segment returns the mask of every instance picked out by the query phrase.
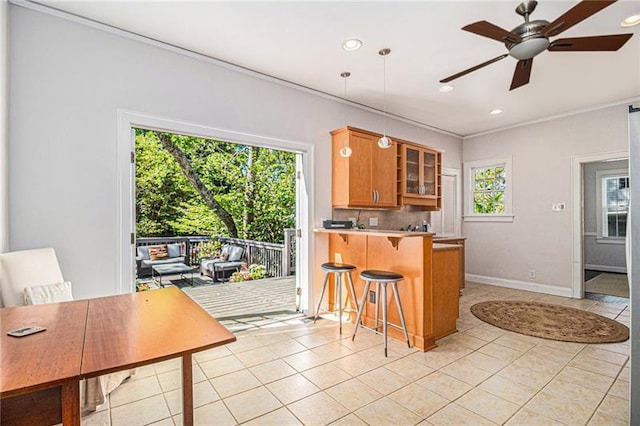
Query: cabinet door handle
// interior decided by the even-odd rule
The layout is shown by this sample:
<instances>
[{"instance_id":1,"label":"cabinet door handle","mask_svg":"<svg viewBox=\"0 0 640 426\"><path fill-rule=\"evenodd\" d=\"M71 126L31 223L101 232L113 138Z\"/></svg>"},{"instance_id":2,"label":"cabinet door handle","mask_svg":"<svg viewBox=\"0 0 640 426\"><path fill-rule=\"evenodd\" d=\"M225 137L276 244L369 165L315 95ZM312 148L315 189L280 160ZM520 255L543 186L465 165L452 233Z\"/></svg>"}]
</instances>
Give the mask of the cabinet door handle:
<instances>
[{"instance_id":1,"label":"cabinet door handle","mask_svg":"<svg viewBox=\"0 0 640 426\"><path fill-rule=\"evenodd\" d=\"M373 205L374 204L376 203L376 193L374 189L372 192Z\"/></svg>"},{"instance_id":2,"label":"cabinet door handle","mask_svg":"<svg viewBox=\"0 0 640 426\"><path fill-rule=\"evenodd\" d=\"M378 204L379 200L379 194L378 190L375 190L375 204Z\"/></svg>"}]
</instances>

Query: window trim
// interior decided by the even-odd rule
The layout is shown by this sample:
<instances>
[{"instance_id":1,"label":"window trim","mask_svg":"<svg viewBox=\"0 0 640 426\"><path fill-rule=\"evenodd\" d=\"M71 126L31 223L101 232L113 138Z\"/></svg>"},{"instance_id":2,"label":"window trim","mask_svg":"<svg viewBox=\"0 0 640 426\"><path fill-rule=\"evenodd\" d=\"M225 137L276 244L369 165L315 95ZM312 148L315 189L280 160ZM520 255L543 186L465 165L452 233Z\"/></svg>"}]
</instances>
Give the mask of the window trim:
<instances>
[{"instance_id":1,"label":"window trim","mask_svg":"<svg viewBox=\"0 0 640 426\"><path fill-rule=\"evenodd\" d=\"M603 185L605 179L616 177L629 177L629 169L610 169L608 170L600 170L596 171L596 201L598 209L596 216L596 243L601 244L625 244L625 237L610 237L604 235L604 217L606 209L606 205L603 192Z\"/></svg>"},{"instance_id":2,"label":"window trim","mask_svg":"<svg viewBox=\"0 0 640 426\"><path fill-rule=\"evenodd\" d=\"M513 211L513 202L512 195L513 189L512 166L512 157L502 157L489 159L464 162L464 172L465 176L464 181L464 213L463 220L466 222L513 222L514 218ZM504 192L504 200L505 206L504 213L498 214L493 213L491 214L475 213L473 210L473 189L474 185L473 178L473 169L480 168L494 167L500 165L504 165L505 171L506 188Z\"/></svg>"}]
</instances>

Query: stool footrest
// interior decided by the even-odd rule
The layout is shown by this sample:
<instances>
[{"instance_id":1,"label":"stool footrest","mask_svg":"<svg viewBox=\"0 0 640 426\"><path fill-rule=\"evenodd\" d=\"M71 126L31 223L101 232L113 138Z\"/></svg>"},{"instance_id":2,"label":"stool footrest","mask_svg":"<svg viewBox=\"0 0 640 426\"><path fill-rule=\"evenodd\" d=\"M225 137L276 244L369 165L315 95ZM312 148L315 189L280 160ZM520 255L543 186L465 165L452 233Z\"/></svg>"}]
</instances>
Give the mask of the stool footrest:
<instances>
[{"instance_id":1,"label":"stool footrest","mask_svg":"<svg viewBox=\"0 0 640 426\"><path fill-rule=\"evenodd\" d=\"M378 328L375 328L363 325L364 324L360 324L359 327L364 328L368 330L373 331L379 334L383 333L377 330L381 327L380 325ZM399 330L405 330L401 327L403 326L399 326L393 323L388 322L387 325L395 328Z\"/></svg>"}]
</instances>

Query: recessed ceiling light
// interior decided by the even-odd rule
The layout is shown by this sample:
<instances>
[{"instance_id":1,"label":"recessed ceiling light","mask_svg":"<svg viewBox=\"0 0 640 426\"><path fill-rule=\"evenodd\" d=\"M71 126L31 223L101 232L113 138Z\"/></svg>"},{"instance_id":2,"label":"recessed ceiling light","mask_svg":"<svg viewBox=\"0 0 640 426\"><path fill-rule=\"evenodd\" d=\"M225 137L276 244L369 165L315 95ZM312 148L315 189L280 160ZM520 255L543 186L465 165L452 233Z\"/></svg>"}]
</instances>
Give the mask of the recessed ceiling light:
<instances>
[{"instance_id":1,"label":"recessed ceiling light","mask_svg":"<svg viewBox=\"0 0 640 426\"><path fill-rule=\"evenodd\" d=\"M357 50L362 47L363 44L361 40L355 39L349 39L343 42L342 48L347 51L353 51Z\"/></svg>"},{"instance_id":2,"label":"recessed ceiling light","mask_svg":"<svg viewBox=\"0 0 640 426\"><path fill-rule=\"evenodd\" d=\"M491 110L490 113L492 115L498 115L504 112L503 111L502 109L496 109L498 108Z\"/></svg>"},{"instance_id":3,"label":"recessed ceiling light","mask_svg":"<svg viewBox=\"0 0 640 426\"><path fill-rule=\"evenodd\" d=\"M622 27L630 27L635 25L640 24L640 14L636 14L628 17L623 20L621 24Z\"/></svg>"},{"instance_id":4,"label":"recessed ceiling light","mask_svg":"<svg viewBox=\"0 0 640 426\"><path fill-rule=\"evenodd\" d=\"M454 90L454 86L452 85L444 85L440 87L439 91L445 93L450 92Z\"/></svg>"}]
</instances>

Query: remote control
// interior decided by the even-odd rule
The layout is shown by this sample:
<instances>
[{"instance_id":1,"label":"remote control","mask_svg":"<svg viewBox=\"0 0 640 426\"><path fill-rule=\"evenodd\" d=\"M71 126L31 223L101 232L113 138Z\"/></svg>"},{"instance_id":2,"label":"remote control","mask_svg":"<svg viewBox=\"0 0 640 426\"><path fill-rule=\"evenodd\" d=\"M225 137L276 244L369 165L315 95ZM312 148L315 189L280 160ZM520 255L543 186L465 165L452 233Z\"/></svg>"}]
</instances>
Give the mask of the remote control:
<instances>
[{"instance_id":1,"label":"remote control","mask_svg":"<svg viewBox=\"0 0 640 426\"><path fill-rule=\"evenodd\" d=\"M16 337L21 337L36 333L41 332L46 330L46 328L38 326L29 326L23 328L12 330L7 333L8 335Z\"/></svg>"}]
</instances>

